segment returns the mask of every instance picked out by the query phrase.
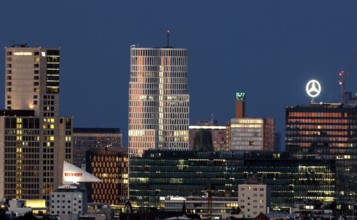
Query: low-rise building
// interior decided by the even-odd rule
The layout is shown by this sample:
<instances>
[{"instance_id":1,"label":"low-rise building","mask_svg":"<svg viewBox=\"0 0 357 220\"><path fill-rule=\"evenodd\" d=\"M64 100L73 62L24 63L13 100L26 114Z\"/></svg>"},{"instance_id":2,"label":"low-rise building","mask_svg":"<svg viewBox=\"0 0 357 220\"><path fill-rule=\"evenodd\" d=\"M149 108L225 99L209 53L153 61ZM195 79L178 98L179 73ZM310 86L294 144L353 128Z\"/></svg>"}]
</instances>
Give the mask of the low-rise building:
<instances>
[{"instance_id":1,"label":"low-rise building","mask_svg":"<svg viewBox=\"0 0 357 220\"><path fill-rule=\"evenodd\" d=\"M261 213L266 214L267 210L270 206L270 191L267 185L266 184L258 183L247 183L245 184L239 184L238 187L238 199L239 205L241 212L240 214L244 217L251 218L256 216L260 214Z\"/></svg>"}]
</instances>

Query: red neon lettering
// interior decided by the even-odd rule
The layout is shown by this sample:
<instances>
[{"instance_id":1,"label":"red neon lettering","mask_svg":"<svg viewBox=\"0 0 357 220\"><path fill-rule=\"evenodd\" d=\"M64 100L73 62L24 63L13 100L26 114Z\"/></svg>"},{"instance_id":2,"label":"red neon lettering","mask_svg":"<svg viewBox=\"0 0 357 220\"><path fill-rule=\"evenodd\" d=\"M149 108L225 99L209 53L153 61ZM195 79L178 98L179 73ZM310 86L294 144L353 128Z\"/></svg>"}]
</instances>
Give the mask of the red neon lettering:
<instances>
[{"instance_id":1,"label":"red neon lettering","mask_svg":"<svg viewBox=\"0 0 357 220\"><path fill-rule=\"evenodd\" d=\"M82 173L64 173L64 176L69 176L78 177L82 176Z\"/></svg>"}]
</instances>

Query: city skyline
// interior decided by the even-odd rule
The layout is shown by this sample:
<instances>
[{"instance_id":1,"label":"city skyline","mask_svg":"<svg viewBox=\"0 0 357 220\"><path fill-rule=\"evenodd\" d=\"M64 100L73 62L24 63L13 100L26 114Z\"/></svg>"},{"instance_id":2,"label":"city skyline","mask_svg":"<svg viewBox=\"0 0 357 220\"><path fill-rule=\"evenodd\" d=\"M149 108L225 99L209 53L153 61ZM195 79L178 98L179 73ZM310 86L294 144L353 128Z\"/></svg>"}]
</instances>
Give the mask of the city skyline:
<instances>
[{"instance_id":1,"label":"city skyline","mask_svg":"<svg viewBox=\"0 0 357 220\"><path fill-rule=\"evenodd\" d=\"M202 1L186 3L176 2L164 5L162 0L153 3L141 1L122 3L111 1L106 4L90 1L74 3L49 3L45 1L26 3L19 6L12 2L4 2L0 4L4 11L0 16L0 24L4 31L0 31L0 45L9 47L13 43L27 43L31 46L41 45L45 47L61 47L62 58L61 67L61 114L75 117L75 127L120 127L124 136L123 144L127 147L128 95L130 45L139 43L141 47L160 47L166 44L166 30L171 29L171 44L175 47L189 49L189 61L190 125L201 119L210 119L212 112L221 125L234 116L235 92L247 92L247 117L275 117L277 131L284 132L284 110L287 105L309 104L310 99L304 91L307 80L314 78L321 82L323 92L315 101L332 102L339 101L340 93L337 74L343 69L350 73L347 79L347 90L355 93L357 89L354 83L357 79L357 72L353 67L357 61L355 54L357 47L357 32L353 30L357 22L357 16L353 11L357 3L351 1L335 4L330 1L318 1L314 2L302 1L291 3L280 1L228 2L219 5L212 1ZM1 73L4 77L5 63L0 62ZM4 61L4 49L0 57ZM5 100L0 100L3 109ZM0 94L5 94L3 88Z\"/></svg>"}]
</instances>

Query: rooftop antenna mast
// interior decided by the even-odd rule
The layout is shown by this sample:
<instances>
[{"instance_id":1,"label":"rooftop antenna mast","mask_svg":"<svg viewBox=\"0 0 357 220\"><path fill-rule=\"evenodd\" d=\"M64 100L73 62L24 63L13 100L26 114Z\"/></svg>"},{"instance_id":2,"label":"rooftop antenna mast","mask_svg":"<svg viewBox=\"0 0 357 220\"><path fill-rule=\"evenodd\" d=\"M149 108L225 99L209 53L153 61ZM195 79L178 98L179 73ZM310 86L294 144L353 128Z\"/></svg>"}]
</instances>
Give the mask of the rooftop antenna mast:
<instances>
[{"instance_id":1,"label":"rooftop antenna mast","mask_svg":"<svg viewBox=\"0 0 357 220\"><path fill-rule=\"evenodd\" d=\"M170 30L168 30L166 31L167 37L167 47L170 47L170 41L169 43L170 39Z\"/></svg>"}]
</instances>

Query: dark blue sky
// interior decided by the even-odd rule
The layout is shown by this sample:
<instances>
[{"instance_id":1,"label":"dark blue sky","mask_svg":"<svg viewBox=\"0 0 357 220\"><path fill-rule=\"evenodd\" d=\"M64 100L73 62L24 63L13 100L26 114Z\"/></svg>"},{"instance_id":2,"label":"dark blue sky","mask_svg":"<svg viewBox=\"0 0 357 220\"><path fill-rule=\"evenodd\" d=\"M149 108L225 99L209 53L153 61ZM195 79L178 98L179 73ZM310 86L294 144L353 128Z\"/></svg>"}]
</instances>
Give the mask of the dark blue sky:
<instances>
[{"instance_id":1,"label":"dark blue sky","mask_svg":"<svg viewBox=\"0 0 357 220\"><path fill-rule=\"evenodd\" d=\"M234 116L235 91L243 91L247 93L247 115L259 117L276 117L277 131L284 131L285 105L309 104L309 100L304 90L306 82L313 77L322 83L322 94L316 101L332 102L340 99L337 74L341 69L353 66L348 77L347 89L355 93L357 89L357 22L357 1L307 1L266 0L228 1L169 1L165 0L145 1L98 0L58 1L39 0L33 1L12 1L0 2L0 46L11 46L12 41L47 47L61 47L61 115L74 115L76 127L121 127L126 139L127 133L129 62L129 50L131 44L139 44L143 47L156 47L165 45L165 31L170 28L172 45L189 49L189 87L191 98L191 125L200 119L209 118L212 112L221 125ZM0 52L0 74L4 74L4 52ZM3 89L1 89L0 102L3 108ZM4 84L2 76L0 85Z\"/></svg>"}]
</instances>

